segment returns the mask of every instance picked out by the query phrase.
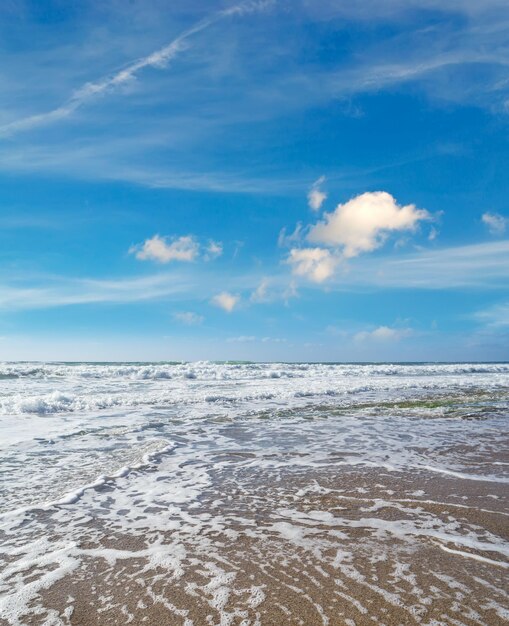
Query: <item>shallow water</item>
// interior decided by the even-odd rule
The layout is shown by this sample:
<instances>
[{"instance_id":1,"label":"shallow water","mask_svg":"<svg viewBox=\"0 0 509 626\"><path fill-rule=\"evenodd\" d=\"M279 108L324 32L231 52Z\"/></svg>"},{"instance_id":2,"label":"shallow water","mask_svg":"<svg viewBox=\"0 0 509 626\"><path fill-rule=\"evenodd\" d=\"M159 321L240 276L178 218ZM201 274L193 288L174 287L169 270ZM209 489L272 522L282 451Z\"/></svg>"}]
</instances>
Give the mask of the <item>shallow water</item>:
<instances>
[{"instance_id":1,"label":"shallow water","mask_svg":"<svg viewBox=\"0 0 509 626\"><path fill-rule=\"evenodd\" d=\"M509 547L507 531L509 364L377 364L355 365L299 364L24 364L0 363L0 496L2 504L0 557L6 561L0 577L0 624L118 623L121 618L133 623L222 624L504 623L508 615L505 600ZM129 601L117 588L130 587Z\"/></svg>"}]
</instances>

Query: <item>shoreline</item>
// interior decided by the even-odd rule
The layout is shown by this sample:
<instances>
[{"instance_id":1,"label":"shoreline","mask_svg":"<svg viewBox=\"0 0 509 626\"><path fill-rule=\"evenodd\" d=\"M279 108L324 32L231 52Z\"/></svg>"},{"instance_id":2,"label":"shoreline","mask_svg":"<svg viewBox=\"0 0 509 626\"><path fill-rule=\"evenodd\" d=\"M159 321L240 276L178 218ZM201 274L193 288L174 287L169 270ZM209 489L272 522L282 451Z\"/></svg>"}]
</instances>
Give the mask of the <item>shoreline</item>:
<instances>
[{"instance_id":1,"label":"shoreline","mask_svg":"<svg viewBox=\"0 0 509 626\"><path fill-rule=\"evenodd\" d=\"M0 520L0 626L105 626L122 623L173 626L398 625L498 626L508 621L509 518L509 436L507 430L507 370L486 365L481 375L461 367L219 366L148 366L18 367L6 381L0 473L10 478L2 487L4 507Z\"/></svg>"},{"instance_id":2,"label":"shoreline","mask_svg":"<svg viewBox=\"0 0 509 626\"><path fill-rule=\"evenodd\" d=\"M271 484L270 474L245 476L242 488L231 489L229 471L207 486L198 499L174 508L165 522L163 511L156 512L160 525L157 530L129 533L129 525L113 524L110 515L102 519L93 512L102 508L112 492L108 483L96 488L76 506L59 506L57 512L32 514L30 522L56 541L63 521L80 531L76 546L67 553L66 573L38 591L40 610L65 624L106 626L120 623L151 624L244 624L365 625L379 622L387 625L429 623L484 623L496 626L506 623L509 607L504 606L509 562L509 536L507 490L503 485L466 481L449 477L397 473L342 466L339 471L306 476L292 471L284 474L276 488ZM45 623L41 616L27 614L20 623L33 626ZM279 508L272 509L274 490L279 494Z\"/></svg>"}]
</instances>

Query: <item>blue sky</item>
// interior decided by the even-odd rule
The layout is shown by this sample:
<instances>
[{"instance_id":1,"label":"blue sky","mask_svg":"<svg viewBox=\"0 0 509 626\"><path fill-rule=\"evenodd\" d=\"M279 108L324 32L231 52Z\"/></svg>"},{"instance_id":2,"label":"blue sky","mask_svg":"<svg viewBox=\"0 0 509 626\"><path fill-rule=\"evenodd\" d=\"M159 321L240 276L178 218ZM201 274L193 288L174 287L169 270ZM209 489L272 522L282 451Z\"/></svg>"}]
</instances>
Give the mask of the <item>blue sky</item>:
<instances>
[{"instance_id":1,"label":"blue sky","mask_svg":"<svg viewBox=\"0 0 509 626\"><path fill-rule=\"evenodd\" d=\"M0 106L0 359L110 360L237 359L282 360L506 360L509 355L509 143L509 6L502 0L409 0L374 1L319 0L222 2L148 0L89 2L11 0L0 4L1 96Z\"/></svg>"}]
</instances>

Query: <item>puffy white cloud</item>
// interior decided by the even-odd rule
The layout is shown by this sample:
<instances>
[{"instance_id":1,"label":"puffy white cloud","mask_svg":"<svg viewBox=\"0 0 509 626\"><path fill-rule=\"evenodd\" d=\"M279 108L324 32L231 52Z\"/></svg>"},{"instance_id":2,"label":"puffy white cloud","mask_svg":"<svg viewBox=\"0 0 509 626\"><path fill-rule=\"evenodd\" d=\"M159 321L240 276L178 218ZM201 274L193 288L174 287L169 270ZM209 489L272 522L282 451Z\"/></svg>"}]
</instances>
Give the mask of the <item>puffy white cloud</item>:
<instances>
[{"instance_id":1,"label":"puffy white cloud","mask_svg":"<svg viewBox=\"0 0 509 626\"><path fill-rule=\"evenodd\" d=\"M176 238L164 237L157 234L142 243L131 247L128 251L133 254L140 260L149 260L156 261L160 263L167 263L173 261L179 261L190 262L196 260L199 256L205 261L211 261L217 258L223 254L223 243L217 241L209 240L207 245L201 245L195 237L190 235Z\"/></svg>"},{"instance_id":2,"label":"puffy white cloud","mask_svg":"<svg viewBox=\"0 0 509 626\"><path fill-rule=\"evenodd\" d=\"M432 218L426 210L416 208L413 204L399 206L393 196L386 192L377 192L367 192L355 197L344 204L339 204L333 212L325 214L325 219L310 229L308 236L308 240L313 243L339 248L345 258L355 257L363 252L369 252L381 246L391 231L398 231L414 230L420 221Z\"/></svg>"},{"instance_id":3,"label":"puffy white cloud","mask_svg":"<svg viewBox=\"0 0 509 626\"><path fill-rule=\"evenodd\" d=\"M140 260L152 260L161 263L167 263L174 261L192 262L196 259L199 253L199 243L191 236L182 236L172 240L156 235L151 238L146 240L141 244L131 247L129 252L135 254L136 258Z\"/></svg>"},{"instance_id":4,"label":"puffy white cloud","mask_svg":"<svg viewBox=\"0 0 509 626\"><path fill-rule=\"evenodd\" d=\"M494 235L503 235L506 229L509 219L499 214L495 213L485 212L482 216L482 221L488 228L490 233Z\"/></svg>"},{"instance_id":5,"label":"puffy white cloud","mask_svg":"<svg viewBox=\"0 0 509 626\"><path fill-rule=\"evenodd\" d=\"M219 257L223 254L223 246L222 242L217 242L213 240L210 240L206 248L205 257L204 255L205 260L212 260Z\"/></svg>"},{"instance_id":6,"label":"puffy white cloud","mask_svg":"<svg viewBox=\"0 0 509 626\"><path fill-rule=\"evenodd\" d=\"M319 179L314 182L311 188L308 193L308 204L310 208L314 211L318 211L321 207L323 203L327 198L327 194L320 189L320 185L325 181L325 176L321 176Z\"/></svg>"},{"instance_id":7,"label":"puffy white cloud","mask_svg":"<svg viewBox=\"0 0 509 626\"><path fill-rule=\"evenodd\" d=\"M233 311L240 301L240 297L238 295L234 295L225 291L218 294L212 298L211 303L229 313Z\"/></svg>"},{"instance_id":8,"label":"puffy white cloud","mask_svg":"<svg viewBox=\"0 0 509 626\"><path fill-rule=\"evenodd\" d=\"M204 317L193 312L176 312L173 316L175 320L187 325L199 325L204 321Z\"/></svg>"},{"instance_id":9,"label":"puffy white cloud","mask_svg":"<svg viewBox=\"0 0 509 626\"><path fill-rule=\"evenodd\" d=\"M412 334L412 330L408 328L393 328L386 326L380 326L371 331L363 331L356 334L354 336L355 341L363 342L366 341L378 341L382 342L389 341L397 341Z\"/></svg>"},{"instance_id":10,"label":"puffy white cloud","mask_svg":"<svg viewBox=\"0 0 509 626\"><path fill-rule=\"evenodd\" d=\"M291 265L293 274L305 277L314 282L321 283L333 275L338 259L327 249L317 247L315 248L296 248L291 250L286 262Z\"/></svg>"},{"instance_id":11,"label":"puffy white cloud","mask_svg":"<svg viewBox=\"0 0 509 626\"><path fill-rule=\"evenodd\" d=\"M319 246L304 248L292 248L286 262L292 266L293 274L305 277L319 284L332 276L341 259L355 257L364 252L368 252L382 246L391 232L414 231L421 220L431 219L431 215L425 210L416 208L413 204L400 206L391 194L379 191L365 193L355 197L344 204L339 204L333 212L324 214L324 219L310 228L306 237L308 241ZM302 228L299 224L294 234L287 236L284 229L280 232L279 245L287 244L302 236ZM313 186L311 191L318 190L318 186L325 178L321 177ZM314 204L317 211L320 207L323 199Z\"/></svg>"}]
</instances>

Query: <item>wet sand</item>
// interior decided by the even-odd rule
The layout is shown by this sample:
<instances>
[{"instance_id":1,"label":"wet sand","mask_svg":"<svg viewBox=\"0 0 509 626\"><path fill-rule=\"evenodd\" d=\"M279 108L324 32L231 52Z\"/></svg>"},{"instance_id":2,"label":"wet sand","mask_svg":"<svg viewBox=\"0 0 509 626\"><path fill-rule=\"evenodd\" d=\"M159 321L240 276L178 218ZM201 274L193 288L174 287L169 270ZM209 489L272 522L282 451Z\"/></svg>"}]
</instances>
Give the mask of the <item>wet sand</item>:
<instances>
[{"instance_id":1,"label":"wet sand","mask_svg":"<svg viewBox=\"0 0 509 626\"><path fill-rule=\"evenodd\" d=\"M483 481L468 481L427 474L407 474L342 466L338 472L329 468L315 475L292 470L277 475L256 471L230 472L226 470L186 512L189 529L132 536L101 524L100 516L92 516L82 524L81 565L41 592L43 614L23 617L20 622L28 626L53 623L48 617L77 626L125 624L170 625L247 624L358 625L454 624L495 626L508 623L508 566L509 521L506 486ZM147 562L146 550L155 544L171 548L156 561ZM107 501L109 487L105 485L96 494ZM228 460L234 467L239 460L236 455ZM40 523L47 514L38 513ZM196 535L189 531L195 523Z\"/></svg>"}]
</instances>

